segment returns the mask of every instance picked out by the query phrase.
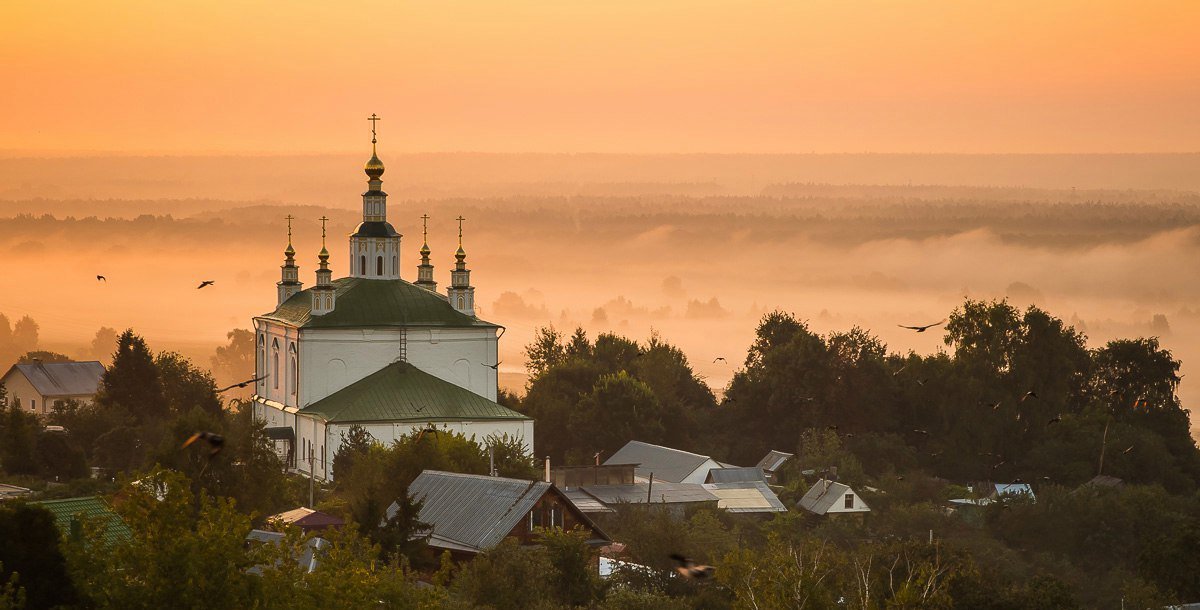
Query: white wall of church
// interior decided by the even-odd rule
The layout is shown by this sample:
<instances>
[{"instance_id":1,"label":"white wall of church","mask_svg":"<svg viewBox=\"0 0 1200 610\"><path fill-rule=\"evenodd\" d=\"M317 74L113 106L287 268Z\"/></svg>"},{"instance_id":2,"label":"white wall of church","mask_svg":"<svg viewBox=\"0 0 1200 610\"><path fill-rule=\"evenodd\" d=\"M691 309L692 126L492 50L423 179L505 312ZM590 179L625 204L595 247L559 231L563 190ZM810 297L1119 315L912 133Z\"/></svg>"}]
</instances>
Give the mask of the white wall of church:
<instances>
[{"instance_id":1,"label":"white wall of church","mask_svg":"<svg viewBox=\"0 0 1200 610\"><path fill-rule=\"evenodd\" d=\"M290 406L297 406L299 395L299 365L300 335L298 329L280 324L256 319L256 377L267 376L256 384L255 393L270 400Z\"/></svg>"},{"instance_id":2,"label":"white wall of church","mask_svg":"<svg viewBox=\"0 0 1200 610\"><path fill-rule=\"evenodd\" d=\"M300 405L309 405L363 378L400 359L401 331L395 328L303 330L300 342ZM418 327L406 329L406 360L418 369L495 401L498 390L497 371L486 364L496 364L498 341L495 328L437 328Z\"/></svg>"}]
</instances>

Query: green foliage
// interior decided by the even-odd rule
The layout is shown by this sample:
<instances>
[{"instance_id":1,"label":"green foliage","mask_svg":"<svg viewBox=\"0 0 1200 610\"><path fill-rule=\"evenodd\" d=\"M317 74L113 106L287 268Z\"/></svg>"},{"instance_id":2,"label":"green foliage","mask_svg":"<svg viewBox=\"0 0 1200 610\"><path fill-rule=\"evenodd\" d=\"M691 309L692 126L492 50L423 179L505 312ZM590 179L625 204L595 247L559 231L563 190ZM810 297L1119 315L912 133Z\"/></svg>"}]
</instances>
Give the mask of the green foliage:
<instances>
[{"instance_id":1,"label":"green foliage","mask_svg":"<svg viewBox=\"0 0 1200 610\"><path fill-rule=\"evenodd\" d=\"M0 385L0 468L7 472L15 474L37 474L40 470L37 458L37 444L40 428L37 416L24 411L15 405L8 405L2 385Z\"/></svg>"},{"instance_id":2,"label":"green foliage","mask_svg":"<svg viewBox=\"0 0 1200 610\"><path fill-rule=\"evenodd\" d=\"M195 367L190 361L176 353L170 352L161 352L154 361L168 409L174 414L186 413L194 409L199 409L209 413L219 414L222 410L222 404L216 392L215 382L212 375Z\"/></svg>"},{"instance_id":3,"label":"green foliage","mask_svg":"<svg viewBox=\"0 0 1200 610\"><path fill-rule=\"evenodd\" d=\"M54 516L42 507L20 503L0 504L0 543L0 583L8 582L12 587L19 585L25 603L34 608L45 608L76 603L79 599L67 573L66 561L59 547L59 535ZM4 607L4 598L15 604L14 591L0 586L0 608Z\"/></svg>"},{"instance_id":4,"label":"green foliage","mask_svg":"<svg viewBox=\"0 0 1200 610\"><path fill-rule=\"evenodd\" d=\"M227 333L228 344L224 346L218 346L211 360L213 375L229 384L237 383L250 378L254 376L255 357L254 334L251 330L243 329L233 329Z\"/></svg>"},{"instance_id":5,"label":"green foliage","mask_svg":"<svg viewBox=\"0 0 1200 610\"><path fill-rule=\"evenodd\" d=\"M162 418L168 414L170 407L163 390L161 375L144 340L130 329L120 335L112 363L102 378L96 401L101 406L130 413L138 424Z\"/></svg>"},{"instance_id":6,"label":"green foliage","mask_svg":"<svg viewBox=\"0 0 1200 610\"><path fill-rule=\"evenodd\" d=\"M18 360L18 364L28 364L36 362L47 363L56 363L71 362L73 359L67 355L51 351L43 350L35 350L22 355Z\"/></svg>"}]
</instances>

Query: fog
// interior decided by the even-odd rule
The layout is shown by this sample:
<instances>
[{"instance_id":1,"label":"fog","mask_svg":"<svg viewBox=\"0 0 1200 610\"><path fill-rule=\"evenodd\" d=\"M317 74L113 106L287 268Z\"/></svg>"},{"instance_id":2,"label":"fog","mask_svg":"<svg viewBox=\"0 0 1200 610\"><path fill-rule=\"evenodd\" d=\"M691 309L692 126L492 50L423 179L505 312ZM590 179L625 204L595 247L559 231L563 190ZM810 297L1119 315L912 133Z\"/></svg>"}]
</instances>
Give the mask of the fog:
<instances>
[{"instance_id":1,"label":"fog","mask_svg":"<svg viewBox=\"0 0 1200 610\"><path fill-rule=\"evenodd\" d=\"M389 219L403 235L403 277L414 280L423 212L431 215L429 241L440 287L447 285L456 237L454 216L465 215L465 246L481 316L506 327L500 353L502 385L523 387L523 347L540 325L614 332L642 339L655 332L684 349L699 373L719 392L742 361L759 317L774 309L792 311L821 333L861 326L880 336L893 352L946 350L939 333L915 334L896 325L936 323L967 298L1008 298L1020 307L1034 303L1083 330L1093 347L1118 337L1156 336L1185 363L1179 392L1186 406L1200 403L1200 387L1191 376L1200 352L1200 155L1025 156L802 155L798 156L410 155L388 160ZM346 237L360 217L361 160L330 156L273 158L86 158L0 159L0 243L5 255L0 311L13 320L27 314L39 322L42 347L77 354L100 326L133 327L157 349L176 349L204 364L228 331L273 308L286 234L284 215L296 215L294 242L302 280L310 287L320 242L319 216L331 217L328 240L335 277L346 274ZM214 287L196 290L199 280L216 280Z\"/></svg>"}]
</instances>

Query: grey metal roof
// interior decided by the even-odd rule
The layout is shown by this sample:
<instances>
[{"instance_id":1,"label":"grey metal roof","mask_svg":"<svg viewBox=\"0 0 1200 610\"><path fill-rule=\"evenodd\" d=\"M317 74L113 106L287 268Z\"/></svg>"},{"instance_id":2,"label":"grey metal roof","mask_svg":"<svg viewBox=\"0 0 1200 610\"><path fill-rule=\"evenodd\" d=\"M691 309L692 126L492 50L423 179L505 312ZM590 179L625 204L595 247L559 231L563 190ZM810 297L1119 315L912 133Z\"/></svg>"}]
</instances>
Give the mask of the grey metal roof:
<instances>
[{"instance_id":1,"label":"grey metal roof","mask_svg":"<svg viewBox=\"0 0 1200 610\"><path fill-rule=\"evenodd\" d=\"M99 361L83 361L81 362L15 364L4 377L8 377L15 370L24 376L42 396L88 396L96 393L105 370Z\"/></svg>"},{"instance_id":2,"label":"grey metal roof","mask_svg":"<svg viewBox=\"0 0 1200 610\"><path fill-rule=\"evenodd\" d=\"M585 513L610 513L614 511L603 503L598 499L580 488L568 488L561 490L566 497L581 511Z\"/></svg>"},{"instance_id":3,"label":"grey metal roof","mask_svg":"<svg viewBox=\"0 0 1200 610\"><path fill-rule=\"evenodd\" d=\"M659 480L677 483L681 482L710 458L706 456L638 441L630 441L606 460L603 464L639 464L634 473L647 478L653 472L656 484Z\"/></svg>"},{"instance_id":4,"label":"grey metal roof","mask_svg":"<svg viewBox=\"0 0 1200 610\"><path fill-rule=\"evenodd\" d=\"M537 502L553 486L546 482L425 470L408 486L412 498L423 501L418 519L432 527L432 535L477 551L485 550L498 544L533 508ZM394 505L387 511L394 514Z\"/></svg>"},{"instance_id":5,"label":"grey metal roof","mask_svg":"<svg viewBox=\"0 0 1200 610\"><path fill-rule=\"evenodd\" d=\"M758 482L767 483L763 470L757 467L725 467L727 468L711 469L706 479L706 483L726 483L749 482Z\"/></svg>"},{"instance_id":6,"label":"grey metal roof","mask_svg":"<svg viewBox=\"0 0 1200 610\"><path fill-rule=\"evenodd\" d=\"M773 472L779 469L787 459L791 458L795 454L786 453L774 450L770 450L760 461L756 466L765 472Z\"/></svg>"},{"instance_id":7,"label":"grey metal roof","mask_svg":"<svg viewBox=\"0 0 1200 610\"><path fill-rule=\"evenodd\" d=\"M786 507L764 481L744 481L742 482L712 483L704 484L703 487L718 498L718 507L732 513L751 513L788 512Z\"/></svg>"},{"instance_id":8,"label":"grey metal roof","mask_svg":"<svg viewBox=\"0 0 1200 610\"><path fill-rule=\"evenodd\" d=\"M672 504L677 503L706 502L716 502L719 498L700 484L661 482L656 479L652 485L645 483L636 483L628 485L606 485L584 486L583 490L607 505L627 503L633 504L656 503Z\"/></svg>"},{"instance_id":9,"label":"grey metal roof","mask_svg":"<svg viewBox=\"0 0 1200 610\"><path fill-rule=\"evenodd\" d=\"M853 491L846 484L821 479L816 482L797 504L801 507L814 513L824 515L838 502L844 498L845 494ZM856 510L870 508L856 495Z\"/></svg>"}]
</instances>

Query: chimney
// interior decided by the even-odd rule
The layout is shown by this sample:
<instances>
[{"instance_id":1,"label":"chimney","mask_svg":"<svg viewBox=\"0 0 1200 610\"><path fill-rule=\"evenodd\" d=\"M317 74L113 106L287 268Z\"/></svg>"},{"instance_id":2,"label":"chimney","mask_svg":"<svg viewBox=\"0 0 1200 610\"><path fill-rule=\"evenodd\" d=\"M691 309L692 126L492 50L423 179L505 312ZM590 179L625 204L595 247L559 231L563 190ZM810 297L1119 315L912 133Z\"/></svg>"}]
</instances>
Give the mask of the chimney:
<instances>
[{"instance_id":1,"label":"chimney","mask_svg":"<svg viewBox=\"0 0 1200 610\"><path fill-rule=\"evenodd\" d=\"M547 482L551 482L551 466L550 457L546 455L545 460L544 480Z\"/></svg>"},{"instance_id":2,"label":"chimney","mask_svg":"<svg viewBox=\"0 0 1200 610\"><path fill-rule=\"evenodd\" d=\"M600 466L600 458L601 452L596 452L594 455L594 462L596 466Z\"/></svg>"}]
</instances>

